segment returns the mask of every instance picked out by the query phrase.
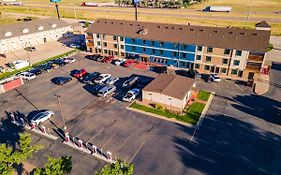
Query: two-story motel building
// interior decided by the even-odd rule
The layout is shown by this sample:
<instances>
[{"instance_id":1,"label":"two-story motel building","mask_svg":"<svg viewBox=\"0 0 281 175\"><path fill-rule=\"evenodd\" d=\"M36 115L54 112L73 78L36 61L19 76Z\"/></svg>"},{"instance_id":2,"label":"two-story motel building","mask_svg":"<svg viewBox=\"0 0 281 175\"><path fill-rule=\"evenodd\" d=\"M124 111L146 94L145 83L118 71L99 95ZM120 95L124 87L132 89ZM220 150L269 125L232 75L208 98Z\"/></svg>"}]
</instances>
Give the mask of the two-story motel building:
<instances>
[{"instance_id":1,"label":"two-story motel building","mask_svg":"<svg viewBox=\"0 0 281 175\"><path fill-rule=\"evenodd\" d=\"M223 77L238 79L257 79L264 62L270 37L270 26L265 22L257 23L256 30L232 28L224 28L200 26L169 24L119 20L99 19L86 30L86 34L87 50L91 52L98 53L105 55L112 55L116 57L134 57L144 62L153 63L182 68L195 69L202 73L217 73Z\"/></svg>"}]
</instances>

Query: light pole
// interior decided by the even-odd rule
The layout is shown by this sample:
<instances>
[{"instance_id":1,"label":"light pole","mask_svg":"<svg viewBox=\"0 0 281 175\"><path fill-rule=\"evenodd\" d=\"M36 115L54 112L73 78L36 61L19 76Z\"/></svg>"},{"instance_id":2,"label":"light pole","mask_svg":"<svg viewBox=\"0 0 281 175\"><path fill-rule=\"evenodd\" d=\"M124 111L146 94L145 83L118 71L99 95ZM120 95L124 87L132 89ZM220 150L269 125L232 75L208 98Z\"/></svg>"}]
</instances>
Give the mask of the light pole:
<instances>
[{"instance_id":1,"label":"light pole","mask_svg":"<svg viewBox=\"0 0 281 175\"><path fill-rule=\"evenodd\" d=\"M64 128L65 133L67 129L65 121L62 110L60 100L59 99L61 96L57 94L54 95L57 97L57 101L59 105L60 111L62 117Z\"/></svg>"},{"instance_id":2,"label":"light pole","mask_svg":"<svg viewBox=\"0 0 281 175\"><path fill-rule=\"evenodd\" d=\"M56 11L57 13L58 19L60 19L59 9L58 8L58 4L56 4L62 0L50 0L50 2L54 2L55 4Z\"/></svg>"},{"instance_id":3,"label":"light pole","mask_svg":"<svg viewBox=\"0 0 281 175\"><path fill-rule=\"evenodd\" d=\"M138 7L140 0L133 0L133 2L132 2L135 8L135 19L137 22L138 18Z\"/></svg>"},{"instance_id":4,"label":"light pole","mask_svg":"<svg viewBox=\"0 0 281 175\"><path fill-rule=\"evenodd\" d=\"M253 0L250 0L250 5L249 9L246 20L244 29L246 29L250 15L252 10Z\"/></svg>"}]
</instances>

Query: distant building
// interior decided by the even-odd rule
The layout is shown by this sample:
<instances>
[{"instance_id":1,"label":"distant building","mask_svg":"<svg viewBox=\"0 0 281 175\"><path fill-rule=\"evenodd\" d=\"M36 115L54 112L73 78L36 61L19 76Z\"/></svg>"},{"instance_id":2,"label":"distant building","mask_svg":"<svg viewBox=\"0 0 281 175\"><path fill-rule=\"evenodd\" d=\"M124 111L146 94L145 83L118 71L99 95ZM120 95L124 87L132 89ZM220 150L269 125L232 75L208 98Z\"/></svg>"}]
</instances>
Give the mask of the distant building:
<instances>
[{"instance_id":1,"label":"distant building","mask_svg":"<svg viewBox=\"0 0 281 175\"><path fill-rule=\"evenodd\" d=\"M196 85L196 83L194 79L183 77L183 76L167 74L160 74L148 85L142 90L142 101L147 104L159 104L164 107L171 110L176 111L182 111L185 107L192 96L192 94Z\"/></svg>"},{"instance_id":2,"label":"distant building","mask_svg":"<svg viewBox=\"0 0 281 175\"><path fill-rule=\"evenodd\" d=\"M202 73L217 73L222 77L247 80L250 79L257 79L264 63L271 32L267 30L256 30L233 28L226 28L186 25L170 24L133 21L103 19L99 19L92 24L86 31L87 50L91 52L107 55L112 55L116 57L134 57L140 61L150 63L159 64L181 68L191 69L195 69Z\"/></svg>"},{"instance_id":3,"label":"distant building","mask_svg":"<svg viewBox=\"0 0 281 175\"><path fill-rule=\"evenodd\" d=\"M66 37L71 33L73 29L72 29L71 25L62 20L54 19L43 19L31 21L12 24L8 25L4 25L0 27L0 54L4 54L13 51L31 46L35 46L47 42L52 41L56 41L61 38Z\"/></svg>"}]
</instances>

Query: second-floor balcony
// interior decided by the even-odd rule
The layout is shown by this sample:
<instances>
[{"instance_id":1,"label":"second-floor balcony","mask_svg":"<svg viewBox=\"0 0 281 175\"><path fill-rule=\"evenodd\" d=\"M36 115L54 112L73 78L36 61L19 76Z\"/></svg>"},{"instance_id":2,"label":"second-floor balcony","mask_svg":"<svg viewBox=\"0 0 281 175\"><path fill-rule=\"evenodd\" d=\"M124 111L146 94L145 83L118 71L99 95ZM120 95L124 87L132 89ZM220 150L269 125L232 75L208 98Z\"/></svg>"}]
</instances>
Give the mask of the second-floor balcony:
<instances>
[{"instance_id":1,"label":"second-floor balcony","mask_svg":"<svg viewBox=\"0 0 281 175\"><path fill-rule=\"evenodd\" d=\"M246 64L246 69L254 70L259 71L261 69L262 63L248 62Z\"/></svg>"},{"instance_id":2,"label":"second-floor balcony","mask_svg":"<svg viewBox=\"0 0 281 175\"><path fill-rule=\"evenodd\" d=\"M95 45L92 43L87 43L88 48L89 47L93 47Z\"/></svg>"},{"instance_id":3,"label":"second-floor balcony","mask_svg":"<svg viewBox=\"0 0 281 175\"><path fill-rule=\"evenodd\" d=\"M87 35L86 38L88 40L93 40L93 36L89 35Z\"/></svg>"},{"instance_id":4,"label":"second-floor balcony","mask_svg":"<svg viewBox=\"0 0 281 175\"><path fill-rule=\"evenodd\" d=\"M262 62L264 58L263 56L257 55L249 55L248 58L249 61Z\"/></svg>"}]
</instances>

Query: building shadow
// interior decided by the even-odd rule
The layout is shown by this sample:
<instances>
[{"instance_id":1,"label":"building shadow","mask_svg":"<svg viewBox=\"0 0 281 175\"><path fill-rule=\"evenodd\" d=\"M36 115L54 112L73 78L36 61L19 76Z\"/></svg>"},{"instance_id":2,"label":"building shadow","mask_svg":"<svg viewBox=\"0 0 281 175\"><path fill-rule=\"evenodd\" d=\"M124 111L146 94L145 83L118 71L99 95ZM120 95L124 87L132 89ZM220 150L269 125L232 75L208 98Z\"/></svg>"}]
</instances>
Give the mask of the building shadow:
<instances>
[{"instance_id":1,"label":"building shadow","mask_svg":"<svg viewBox=\"0 0 281 175\"><path fill-rule=\"evenodd\" d=\"M174 137L173 140L175 144L176 151L182 163L186 168L190 168L193 171L211 175L221 175L232 174L230 175L253 174L257 175L262 174L280 174L281 172L279 165L281 158L281 153L280 149L281 137L271 132L263 131L257 127L249 123L234 118L230 116L220 115L209 115L204 120L199 130L195 134L192 141L191 141L185 137ZM193 133L189 128L179 125L180 129L191 136Z\"/></svg>"}]
</instances>

